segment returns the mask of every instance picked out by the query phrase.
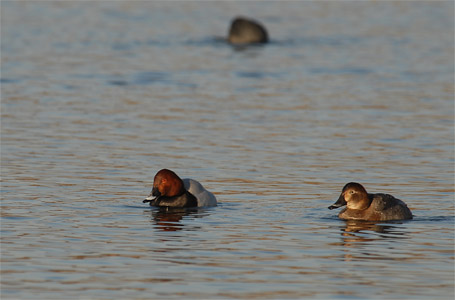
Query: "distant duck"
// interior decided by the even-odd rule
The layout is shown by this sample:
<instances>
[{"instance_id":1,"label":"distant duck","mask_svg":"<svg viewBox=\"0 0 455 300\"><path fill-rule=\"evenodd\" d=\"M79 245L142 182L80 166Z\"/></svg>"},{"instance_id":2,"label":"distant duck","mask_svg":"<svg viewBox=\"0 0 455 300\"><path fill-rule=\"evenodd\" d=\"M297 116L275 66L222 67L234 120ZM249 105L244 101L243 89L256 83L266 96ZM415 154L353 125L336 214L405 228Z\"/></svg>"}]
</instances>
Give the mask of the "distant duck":
<instances>
[{"instance_id":1,"label":"distant duck","mask_svg":"<svg viewBox=\"0 0 455 300\"><path fill-rule=\"evenodd\" d=\"M338 216L342 219L349 220L382 221L412 219L413 216L410 210L404 202L388 194L369 194L361 184L353 182L350 182L344 186L338 200L332 205L328 207L330 210L346 205L347 207L340 212Z\"/></svg>"},{"instance_id":2,"label":"distant duck","mask_svg":"<svg viewBox=\"0 0 455 300\"><path fill-rule=\"evenodd\" d=\"M228 41L232 44L241 44L264 43L268 43L268 34L264 26L258 22L254 20L241 17L237 17L232 21L228 37Z\"/></svg>"},{"instance_id":3,"label":"distant duck","mask_svg":"<svg viewBox=\"0 0 455 300\"><path fill-rule=\"evenodd\" d=\"M217 201L215 196L204 188L198 181L187 178L182 180L177 174L170 170L166 169L161 169L155 176L151 194L142 202L145 203L149 202L151 206L175 208L198 207L208 207L217 205Z\"/></svg>"}]
</instances>

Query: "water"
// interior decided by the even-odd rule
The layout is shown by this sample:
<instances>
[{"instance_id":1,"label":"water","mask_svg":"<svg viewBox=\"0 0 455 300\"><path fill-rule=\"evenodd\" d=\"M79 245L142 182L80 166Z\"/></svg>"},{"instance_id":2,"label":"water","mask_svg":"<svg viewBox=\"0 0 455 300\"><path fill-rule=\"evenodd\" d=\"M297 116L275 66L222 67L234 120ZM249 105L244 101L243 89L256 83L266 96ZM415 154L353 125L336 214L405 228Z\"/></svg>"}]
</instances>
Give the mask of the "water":
<instances>
[{"instance_id":1,"label":"water","mask_svg":"<svg viewBox=\"0 0 455 300\"><path fill-rule=\"evenodd\" d=\"M146 299L295 298L328 299L453 299L454 293L454 2L212 2L62 2L2 1L1 8L1 206L1 299ZM338 220L335 212L327 209L337 198L345 182L359 181L371 192L388 192L405 201L416 216L411 222L355 223ZM201 182L219 198L219 207L186 212L163 213L141 203L150 191L154 173L165 167ZM253 16L267 25L272 42L264 47L233 48L222 41L232 17L239 14Z\"/></svg>"}]
</instances>

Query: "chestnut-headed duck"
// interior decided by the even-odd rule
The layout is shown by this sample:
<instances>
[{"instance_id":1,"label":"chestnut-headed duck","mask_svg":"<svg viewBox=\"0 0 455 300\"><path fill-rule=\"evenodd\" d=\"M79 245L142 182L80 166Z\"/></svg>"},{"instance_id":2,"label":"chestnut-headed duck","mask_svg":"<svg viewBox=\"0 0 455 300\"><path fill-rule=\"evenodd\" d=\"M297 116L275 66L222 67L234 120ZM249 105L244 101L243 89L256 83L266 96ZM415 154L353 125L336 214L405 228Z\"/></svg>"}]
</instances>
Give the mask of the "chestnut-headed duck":
<instances>
[{"instance_id":1,"label":"chestnut-headed duck","mask_svg":"<svg viewBox=\"0 0 455 300\"><path fill-rule=\"evenodd\" d=\"M353 182L349 182L343 188L341 194L336 202L327 208L332 209L330 210L346 205L347 207L340 212L338 216L342 219L349 220L382 221L412 219L413 217L411 211L404 202L388 194L376 193L378 194L369 194L361 184Z\"/></svg>"},{"instance_id":2,"label":"chestnut-headed duck","mask_svg":"<svg viewBox=\"0 0 455 300\"><path fill-rule=\"evenodd\" d=\"M242 17L237 17L232 21L228 36L228 41L232 44L240 44L263 43L268 43L268 34L266 30L263 25L254 20L249 19Z\"/></svg>"},{"instance_id":3,"label":"chestnut-headed duck","mask_svg":"<svg viewBox=\"0 0 455 300\"><path fill-rule=\"evenodd\" d=\"M161 169L155 176L152 191L148 197L142 202L145 203L149 202L151 206L179 208L196 207L208 207L217 205L217 201L214 195L208 191L196 180L186 178L182 180L177 174L170 170L166 169Z\"/></svg>"}]
</instances>

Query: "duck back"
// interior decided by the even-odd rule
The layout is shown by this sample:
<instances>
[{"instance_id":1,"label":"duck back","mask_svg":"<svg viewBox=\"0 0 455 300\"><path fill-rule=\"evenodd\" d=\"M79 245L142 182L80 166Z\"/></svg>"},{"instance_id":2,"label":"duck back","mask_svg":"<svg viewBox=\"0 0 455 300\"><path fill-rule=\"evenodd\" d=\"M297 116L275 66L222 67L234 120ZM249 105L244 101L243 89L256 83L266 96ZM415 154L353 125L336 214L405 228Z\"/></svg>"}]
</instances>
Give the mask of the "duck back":
<instances>
[{"instance_id":1,"label":"duck back","mask_svg":"<svg viewBox=\"0 0 455 300\"><path fill-rule=\"evenodd\" d=\"M213 193L212 193L208 191L196 180L188 178L184 178L183 181L185 189L197 198L198 206L199 207L205 207L216 206L217 202L216 198Z\"/></svg>"},{"instance_id":2,"label":"duck back","mask_svg":"<svg viewBox=\"0 0 455 300\"><path fill-rule=\"evenodd\" d=\"M368 194L372 198L371 207L375 213L379 215L379 220L383 221L388 220L393 220L412 219L412 214L410 210L405 203L401 200L396 198L391 195L387 194Z\"/></svg>"}]
</instances>

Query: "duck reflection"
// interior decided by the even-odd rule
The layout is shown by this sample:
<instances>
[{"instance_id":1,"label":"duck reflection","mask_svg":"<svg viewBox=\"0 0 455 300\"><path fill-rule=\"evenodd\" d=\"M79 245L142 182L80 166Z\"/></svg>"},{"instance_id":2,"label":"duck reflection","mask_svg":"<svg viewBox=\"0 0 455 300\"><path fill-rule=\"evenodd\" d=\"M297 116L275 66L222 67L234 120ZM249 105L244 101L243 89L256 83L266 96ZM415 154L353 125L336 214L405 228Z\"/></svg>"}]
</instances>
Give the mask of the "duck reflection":
<instances>
[{"instance_id":1,"label":"duck reflection","mask_svg":"<svg viewBox=\"0 0 455 300\"><path fill-rule=\"evenodd\" d=\"M346 220L344 226L340 228L343 240L342 242L344 246L349 247L354 247L363 245L365 243L378 240L389 239L393 239L406 238L406 233L394 224L403 224L403 221L395 221L392 223L385 224L383 223L363 221L353 220Z\"/></svg>"},{"instance_id":2,"label":"duck reflection","mask_svg":"<svg viewBox=\"0 0 455 300\"><path fill-rule=\"evenodd\" d=\"M367 250L373 244L378 241L406 238L407 234L397 225L404 223L397 221L385 224L383 223L353 220L346 220L344 226L340 227L342 240L340 244L344 249L343 260L346 261L350 261L356 259L383 259L383 255L374 255ZM392 257L387 257L387 259L395 259Z\"/></svg>"},{"instance_id":3,"label":"duck reflection","mask_svg":"<svg viewBox=\"0 0 455 300\"><path fill-rule=\"evenodd\" d=\"M192 230L197 230L197 226L187 226L181 221L186 217L190 216L193 218L197 218L202 217L201 210L196 208L192 209L184 208L175 208L171 209L164 207L160 208L151 210L151 220L154 225L158 230L165 231L179 231L184 228Z\"/></svg>"},{"instance_id":4,"label":"duck reflection","mask_svg":"<svg viewBox=\"0 0 455 300\"><path fill-rule=\"evenodd\" d=\"M363 221L353 220L346 220L344 228L341 228L341 235L346 238L353 237L353 242L358 241L377 240L378 237L383 238L404 238L406 235L399 227L393 224L404 224L400 221L396 221L392 223L383 224L376 222ZM368 231L372 232L379 233L379 235L376 234L368 235Z\"/></svg>"}]
</instances>

